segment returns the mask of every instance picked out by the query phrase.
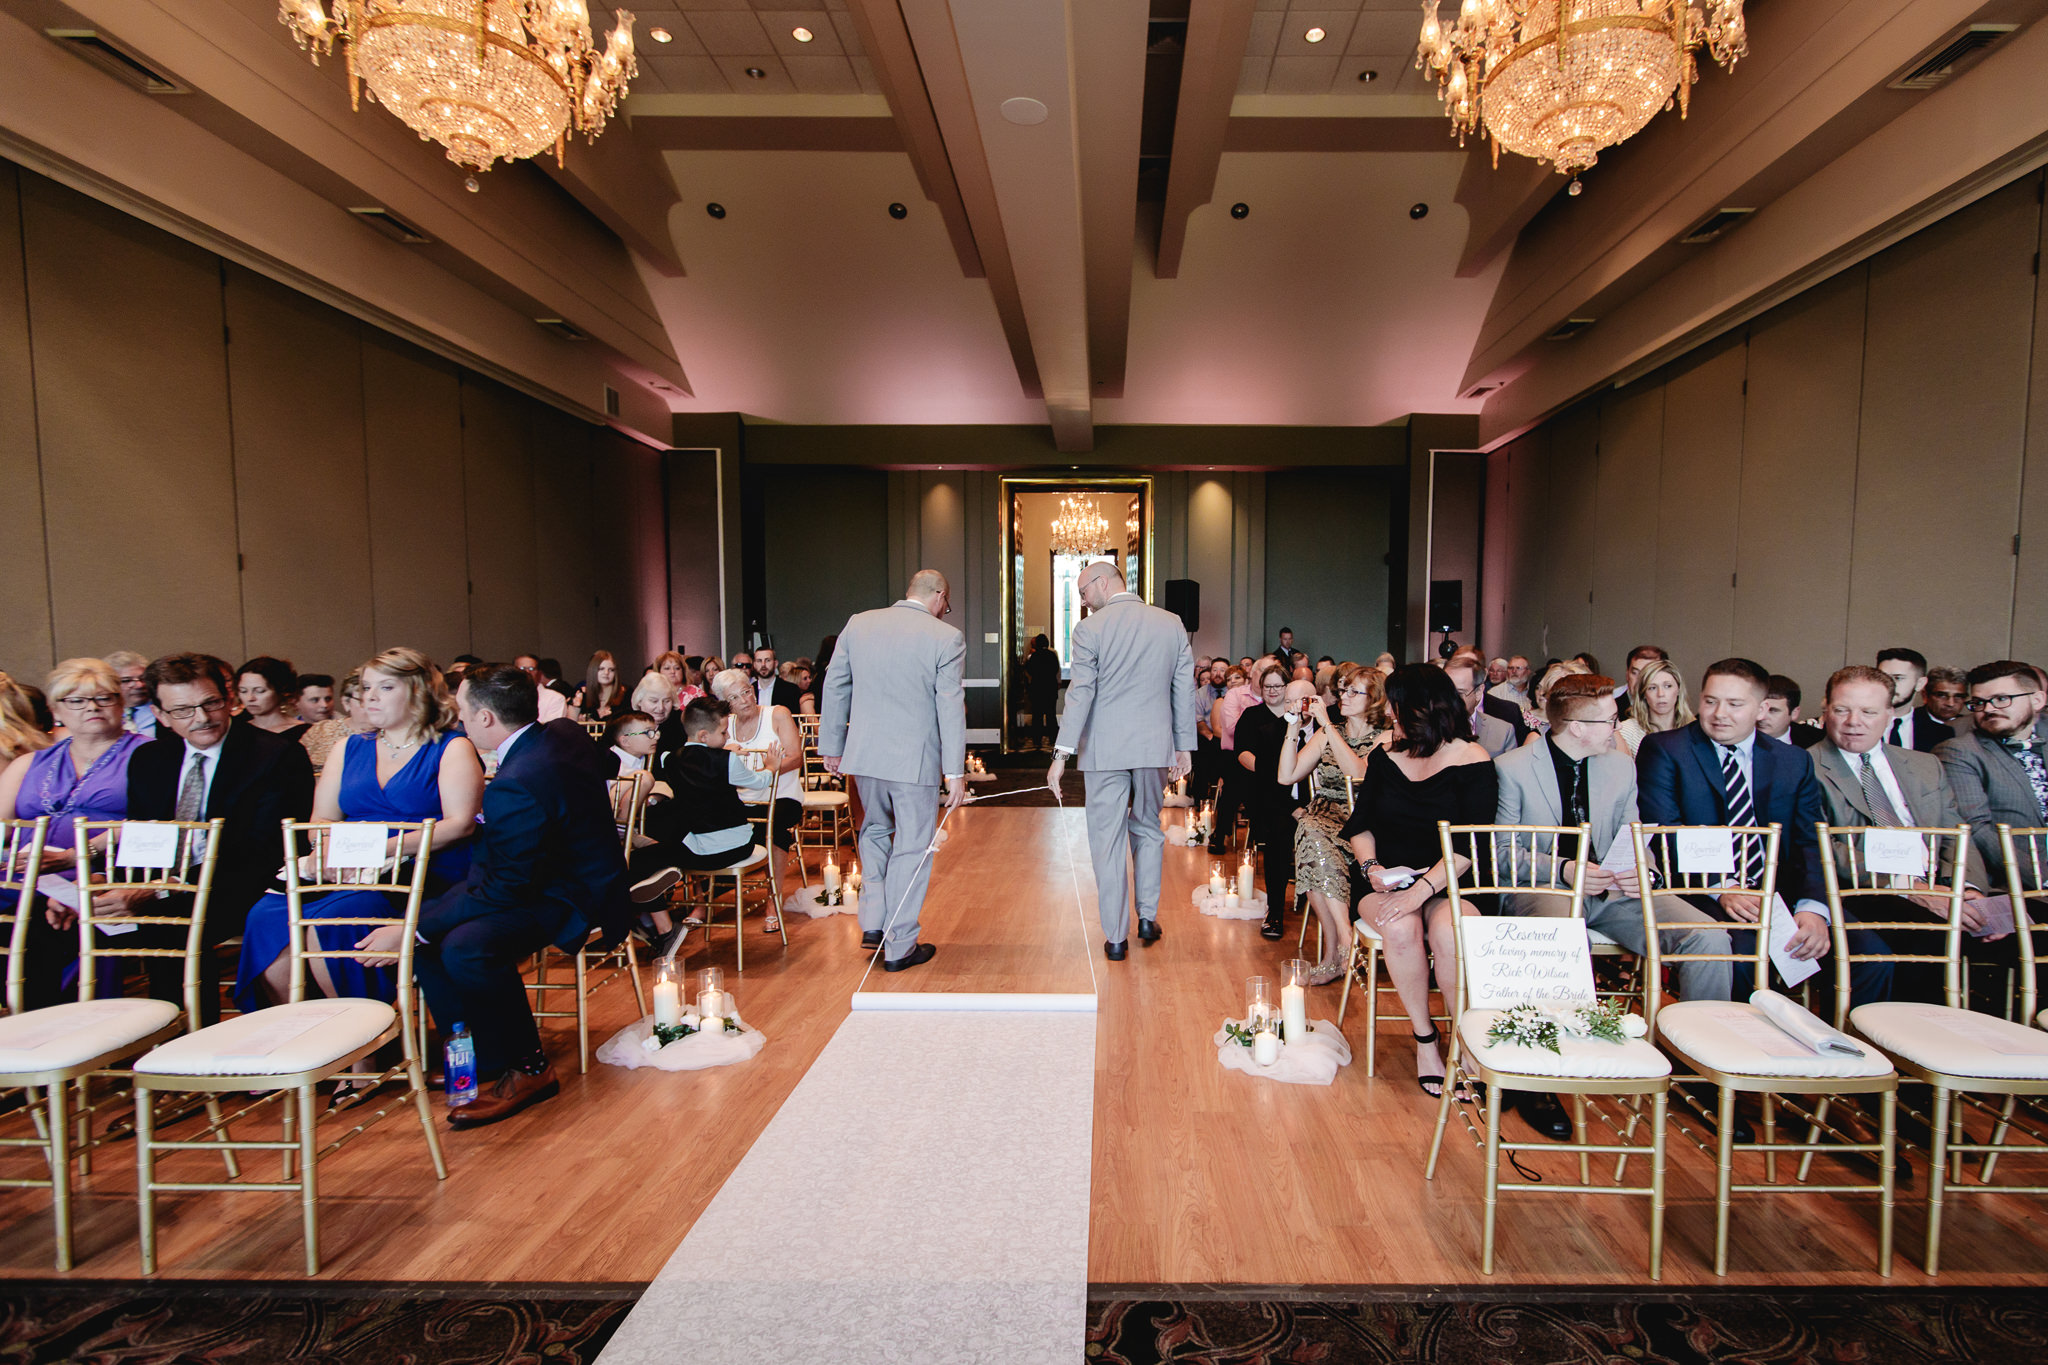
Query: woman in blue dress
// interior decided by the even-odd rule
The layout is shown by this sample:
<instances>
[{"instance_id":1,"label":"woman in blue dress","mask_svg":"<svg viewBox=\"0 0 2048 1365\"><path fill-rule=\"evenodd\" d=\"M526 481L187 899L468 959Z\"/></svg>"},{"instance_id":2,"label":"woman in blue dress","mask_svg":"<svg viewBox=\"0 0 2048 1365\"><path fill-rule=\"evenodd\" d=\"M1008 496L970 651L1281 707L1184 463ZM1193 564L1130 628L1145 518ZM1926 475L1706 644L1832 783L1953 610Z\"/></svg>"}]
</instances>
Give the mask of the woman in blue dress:
<instances>
[{"instance_id":1,"label":"woman in blue dress","mask_svg":"<svg viewBox=\"0 0 2048 1365\"><path fill-rule=\"evenodd\" d=\"M440 670L419 651L402 647L385 651L364 666L357 716L371 728L334 748L316 786L312 817L317 821L393 823L435 819L426 894L430 897L465 878L484 785L481 762L470 740L449 730L457 715ZM285 894L274 891L257 902L248 915L234 996L244 1012L289 999L290 971L288 913ZM392 1000L395 988L390 971L342 958L316 958L308 961L308 979L325 995ZM398 912L397 897L367 890L330 892L304 902L303 913L309 919L385 916ZM345 952L370 930L360 925L312 925L320 949ZM418 835L405 835L405 852L413 852Z\"/></svg>"}]
</instances>

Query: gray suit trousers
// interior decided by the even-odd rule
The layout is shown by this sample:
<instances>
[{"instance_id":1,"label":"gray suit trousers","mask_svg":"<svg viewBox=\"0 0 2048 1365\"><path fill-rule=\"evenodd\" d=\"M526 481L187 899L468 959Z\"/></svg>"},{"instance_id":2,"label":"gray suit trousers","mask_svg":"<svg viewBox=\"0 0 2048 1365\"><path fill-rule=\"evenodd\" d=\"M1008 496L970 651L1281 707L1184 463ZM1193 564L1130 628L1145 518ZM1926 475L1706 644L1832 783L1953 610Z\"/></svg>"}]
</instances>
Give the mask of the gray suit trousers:
<instances>
[{"instance_id":1,"label":"gray suit trousers","mask_svg":"<svg viewBox=\"0 0 2048 1365\"><path fill-rule=\"evenodd\" d=\"M859 838L863 877L858 916L863 931L885 930L885 957L891 961L907 955L917 944L921 911L929 883L930 861L925 856L935 832L942 794L941 787L890 781L855 775L865 814Z\"/></svg>"},{"instance_id":2,"label":"gray suit trousers","mask_svg":"<svg viewBox=\"0 0 2048 1365\"><path fill-rule=\"evenodd\" d=\"M1162 768L1084 771L1088 838L1097 887L1100 920L1107 942L1127 941L1129 931L1130 869L1134 864L1138 914L1141 919L1156 919L1161 886L1164 835L1160 821L1166 770Z\"/></svg>"}]
</instances>

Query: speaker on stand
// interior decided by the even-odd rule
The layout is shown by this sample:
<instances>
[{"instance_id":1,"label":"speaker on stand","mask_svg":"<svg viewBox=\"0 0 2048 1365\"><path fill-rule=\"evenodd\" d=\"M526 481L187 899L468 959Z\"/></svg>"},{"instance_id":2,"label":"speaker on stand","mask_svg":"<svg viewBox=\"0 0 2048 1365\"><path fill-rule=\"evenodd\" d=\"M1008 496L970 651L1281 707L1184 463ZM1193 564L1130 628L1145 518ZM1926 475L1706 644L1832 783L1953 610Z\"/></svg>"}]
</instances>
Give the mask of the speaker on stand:
<instances>
[{"instance_id":1,"label":"speaker on stand","mask_svg":"<svg viewBox=\"0 0 2048 1365\"><path fill-rule=\"evenodd\" d=\"M1443 638L1438 647L1439 658L1449 659L1455 652L1457 647L1451 637L1456 632L1462 630L1462 600L1463 580L1431 580L1428 618L1431 632L1442 632Z\"/></svg>"},{"instance_id":2,"label":"speaker on stand","mask_svg":"<svg viewBox=\"0 0 2048 1365\"><path fill-rule=\"evenodd\" d=\"M1192 633L1200 628L1200 586L1197 580L1165 580L1162 585L1163 608L1180 616L1186 630Z\"/></svg>"}]
</instances>

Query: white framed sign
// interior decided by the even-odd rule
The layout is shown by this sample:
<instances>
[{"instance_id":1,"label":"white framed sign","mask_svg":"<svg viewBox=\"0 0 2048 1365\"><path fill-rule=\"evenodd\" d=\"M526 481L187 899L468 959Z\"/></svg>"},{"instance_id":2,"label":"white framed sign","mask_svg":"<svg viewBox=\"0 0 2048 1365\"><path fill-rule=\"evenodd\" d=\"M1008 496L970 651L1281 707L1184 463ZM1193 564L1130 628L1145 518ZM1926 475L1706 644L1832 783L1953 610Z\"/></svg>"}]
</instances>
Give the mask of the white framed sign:
<instances>
[{"instance_id":1,"label":"white framed sign","mask_svg":"<svg viewBox=\"0 0 2048 1365\"><path fill-rule=\"evenodd\" d=\"M1584 920L1552 917L1466 916L1458 921L1464 952L1465 990L1470 1008L1505 1009L1524 1004L1564 1007L1596 1003L1589 942Z\"/></svg>"},{"instance_id":2,"label":"white framed sign","mask_svg":"<svg viewBox=\"0 0 2048 1365\"><path fill-rule=\"evenodd\" d=\"M1871 827L1863 831L1864 861L1867 871L1874 874L1886 874L1918 878L1927 875L1926 846L1918 834L1905 830Z\"/></svg>"},{"instance_id":3,"label":"white framed sign","mask_svg":"<svg viewBox=\"0 0 2048 1365\"><path fill-rule=\"evenodd\" d=\"M389 830L386 825L352 822L334 824L329 830L326 849L326 864L331 869L378 871L386 861Z\"/></svg>"},{"instance_id":4,"label":"white framed sign","mask_svg":"<svg viewBox=\"0 0 2048 1365\"><path fill-rule=\"evenodd\" d=\"M167 869L177 864L179 827L171 823L128 821L122 825L115 862L120 868Z\"/></svg>"},{"instance_id":5,"label":"white framed sign","mask_svg":"<svg viewBox=\"0 0 2048 1365\"><path fill-rule=\"evenodd\" d=\"M1736 870L1732 833L1728 829L1716 827L1679 828L1674 834L1679 873L1686 875L1732 875Z\"/></svg>"}]
</instances>

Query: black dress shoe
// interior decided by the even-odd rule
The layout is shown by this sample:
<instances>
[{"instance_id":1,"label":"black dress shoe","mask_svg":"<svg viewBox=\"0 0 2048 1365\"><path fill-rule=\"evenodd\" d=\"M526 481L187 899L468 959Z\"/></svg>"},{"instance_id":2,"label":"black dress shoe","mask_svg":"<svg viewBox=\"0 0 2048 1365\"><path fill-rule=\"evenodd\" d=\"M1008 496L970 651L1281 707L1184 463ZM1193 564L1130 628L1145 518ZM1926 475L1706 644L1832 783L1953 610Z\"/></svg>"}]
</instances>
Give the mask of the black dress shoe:
<instances>
[{"instance_id":1,"label":"black dress shoe","mask_svg":"<svg viewBox=\"0 0 2048 1365\"><path fill-rule=\"evenodd\" d=\"M1522 1119L1540 1135L1556 1140L1567 1140L1573 1136L1574 1130L1571 1118L1556 1096L1545 1092L1524 1091L1515 1093L1515 1106Z\"/></svg>"},{"instance_id":2,"label":"black dress shoe","mask_svg":"<svg viewBox=\"0 0 2048 1365\"><path fill-rule=\"evenodd\" d=\"M878 930L864 931L861 937L861 949L866 950L871 950L882 945L884 931Z\"/></svg>"},{"instance_id":3,"label":"black dress shoe","mask_svg":"<svg viewBox=\"0 0 2048 1365\"><path fill-rule=\"evenodd\" d=\"M1225 854L1227 850L1223 844L1212 840L1207 846L1207 852L1213 855L1221 855Z\"/></svg>"},{"instance_id":4,"label":"black dress shoe","mask_svg":"<svg viewBox=\"0 0 2048 1365\"><path fill-rule=\"evenodd\" d=\"M1138 928L1138 935L1141 940L1147 943L1157 942L1162 936L1156 919L1146 919L1140 918Z\"/></svg>"},{"instance_id":5,"label":"black dress shoe","mask_svg":"<svg viewBox=\"0 0 2048 1365\"><path fill-rule=\"evenodd\" d=\"M1262 925L1261 932L1262 937L1268 940L1277 940L1283 937L1284 933L1283 915L1278 911L1268 913Z\"/></svg>"},{"instance_id":6,"label":"black dress shoe","mask_svg":"<svg viewBox=\"0 0 2048 1365\"><path fill-rule=\"evenodd\" d=\"M927 963L936 955L936 946L928 943L915 946L909 953L898 959L885 959L883 965L886 971L897 972Z\"/></svg>"},{"instance_id":7,"label":"black dress shoe","mask_svg":"<svg viewBox=\"0 0 2048 1365\"><path fill-rule=\"evenodd\" d=\"M1127 940L1119 940L1112 942L1105 941L1105 956L1112 961L1124 961L1127 956Z\"/></svg>"}]
</instances>

